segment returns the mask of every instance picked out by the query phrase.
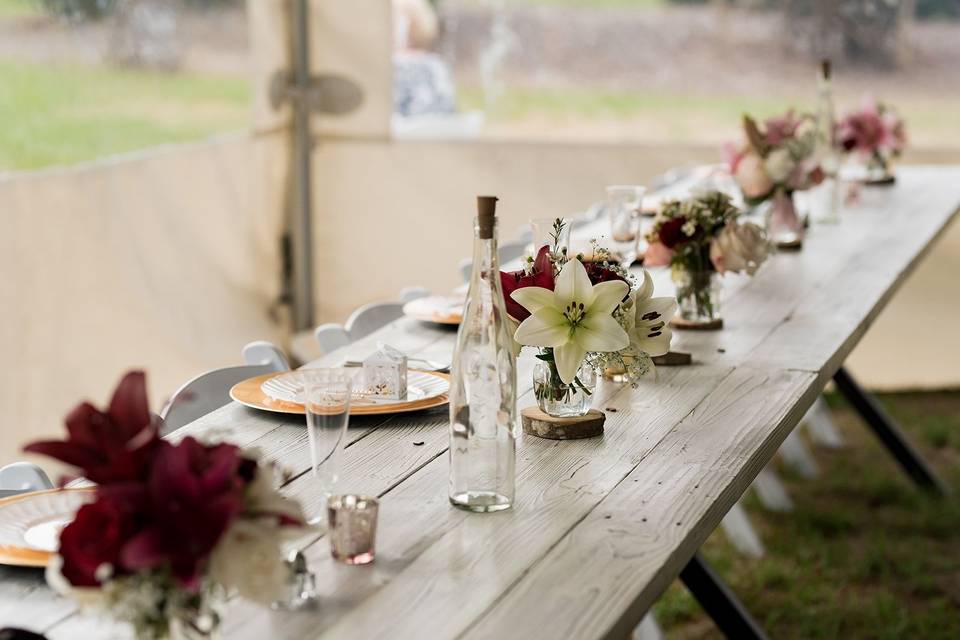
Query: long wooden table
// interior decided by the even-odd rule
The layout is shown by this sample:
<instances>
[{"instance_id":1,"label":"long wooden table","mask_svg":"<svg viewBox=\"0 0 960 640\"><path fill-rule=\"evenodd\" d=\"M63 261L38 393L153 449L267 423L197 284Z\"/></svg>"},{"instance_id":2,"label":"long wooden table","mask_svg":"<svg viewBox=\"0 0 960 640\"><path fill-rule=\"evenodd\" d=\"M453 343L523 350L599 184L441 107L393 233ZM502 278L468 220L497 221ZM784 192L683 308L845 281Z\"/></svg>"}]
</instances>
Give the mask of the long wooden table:
<instances>
[{"instance_id":1,"label":"long wooden table","mask_svg":"<svg viewBox=\"0 0 960 640\"><path fill-rule=\"evenodd\" d=\"M604 382L593 405L607 411L606 434L599 439L559 442L523 436L517 452L517 505L504 514L469 514L449 506L447 499L447 414L444 410L404 416L352 419L345 459L346 490L382 496L376 563L366 567L346 567L331 560L326 539L313 540L304 550L317 577L320 600L315 611L268 612L238 600L230 603L224 620L227 638L626 638L656 599L686 566L687 575L703 567L691 562L702 543L769 460L849 354L885 304L960 208L960 167L902 167L894 187L865 189L860 204L844 213L841 224L812 228L802 251L775 255L754 278L727 277L723 305L726 327L717 333L676 332L675 349L693 353L695 365L661 369L637 389ZM257 447L296 474L283 490L302 500L311 514L321 513L320 490L309 472L309 454L303 420L275 416L230 404L176 433ZM124 630L75 613L71 603L51 594L35 571L0 568L0 624L38 629L52 638L124 637ZM381 340L416 356L437 360L450 359L455 333L403 319L317 364L331 364L366 353ZM532 356L520 359L518 378L521 407L534 403L531 391Z\"/></svg>"}]
</instances>

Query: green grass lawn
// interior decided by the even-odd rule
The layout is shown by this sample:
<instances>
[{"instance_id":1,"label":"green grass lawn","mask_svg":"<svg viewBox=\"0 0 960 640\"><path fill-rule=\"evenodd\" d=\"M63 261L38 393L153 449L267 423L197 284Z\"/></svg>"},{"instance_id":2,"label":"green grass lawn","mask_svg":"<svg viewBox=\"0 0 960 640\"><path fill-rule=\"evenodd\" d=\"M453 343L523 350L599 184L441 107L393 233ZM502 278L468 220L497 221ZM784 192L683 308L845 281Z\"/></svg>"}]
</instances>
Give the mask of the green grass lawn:
<instances>
[{"instance_id":1,"label":"green grass lawn","mask_svg":"<svg viewBox=\"0 0 960 640\"><path fill-rule=\"evenodd\" d=\"M0 18L22 17L23 16L38 14L40 11L39 0L0 0Z\"/></svg>"},{"instance_id":2,"label":"green grass lawn","mask_svg":"<svg viewBox=\"0 0 960 640\"><path fill-rule=\"evenodd\" d=\"M941 500L925 496L913 487L848 408L837 402L836 412L848 446L838 451L815 450L822 474L812 481L781 473L797 508L791 513L778 514L765 511L753 498L747 502L749 514L768 551L759 561L737 554L719 531L710 537L703 552L772 638L889 638L960 639L960 500L956 496ZM960 393L948 394L902 394L884 396L882 400L926 457L955 489L960 491ZM656 605L656 615L670 638L721 638L719 633L685 589L676 582Z\"/></svg>"},{"instance_id":3,"label":"green grass lawn","mask_svg":"<svg viewBox=\"0 0 960 640\"><path fill-rule=\"evenodd\" d=\"M69 164L164 143L201 139L215 133L244 129L249 123L250 88L244 80L186 74L160 73L109 68L66 67L0 62L0 122L0 170L28 170L54 165ZM0 0L10 5L13 0Z\"/></svg>"},{"instance_id":4,"label":"green grass lawn","mask_svg":"<svg viewBox=\"0 0 960 640\"><path fill-rule=\"evenodd\" d=\"M738 136L741 117L745 112L764 118L794 107L801 110L813 108L813 86L811 81L809 93L776 91L775 95L755 96L736 94L684 93L659 90L607 90L588 87L548 88L509 87L487 110L490 127L499 133L554 137L571 130L590 131L591 125L599 133L616 131L625 139L675 143L717 143ZM920 96L906 91L887 99L896 106L907 122L911 143L942 148L960 147L960 121L955 117L960 103L950 97ZM459 92L460 106L465 109L485 109L483 92L475 87L462 87ZM858 94L837 97L838 112L860 103Z\"/></svg>"},{"instance_id":5,"label":"green grass lawn","mask_svg":"<svg viewBox=\"0 0 960 640\"><path fill-rule=\"evenodd\" d=\"M510 3L533 5L565 6L590 9L603 8L616 8L643 9L660 7L669 4L669 0L509 0ZM479 3L483 0L456 0L462 3Z\"/></svg>"}]
</instances>

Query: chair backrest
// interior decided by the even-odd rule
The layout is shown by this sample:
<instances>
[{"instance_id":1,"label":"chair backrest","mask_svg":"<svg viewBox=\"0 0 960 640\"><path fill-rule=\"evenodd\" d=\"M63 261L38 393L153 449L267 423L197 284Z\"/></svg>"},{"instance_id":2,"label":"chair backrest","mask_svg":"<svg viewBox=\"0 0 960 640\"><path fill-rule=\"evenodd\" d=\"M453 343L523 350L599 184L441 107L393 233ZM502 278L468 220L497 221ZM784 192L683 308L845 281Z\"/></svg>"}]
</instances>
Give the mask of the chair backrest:
<instances>
[{"instance_id":1,"label":"chair backrest","mask_svg":"<svg viewBox=\"0 0 960 640\"><path fill-rule=\"evenodd\" d=\"M254 341L244 346L242 350L242 356L246 365L268 365L275 371L286 371L291 369L288 359L285 354L277 347L274 344L267 341Z\"/></svg>"},{"instance_id":2,"label":"chair backrest","mask_svg":"<svg viewBox=\"0 0 960 640\"><path fill-rule=\"evenodd\" d=\"M523 241L512 241L501 244L498 248L498 256L499 264L503 265L509 262L521 257L526 251L528 243Z\"/></svg>"},{"instance_id":3,"label":"chair backrest","mask_svg":"<svg viewBox=\"0 0 960 640\"><path fill-rule=\"evenodd\" d=\"M399 294L399 298L402 303L407 303L420 298L427 297L430 293L428 289L418 286L413 286L409 287L406 287L400 290Z\"/></svg>"},{"instance_id":4,"label":"chair backrest","mask_svg":"<svg viewBox=\"0 0 960 640\"><path fill-rule=\"evenodd\" d=\"M176 391L161 411L160 415L163 420L162 434L166 435L223 406L230 402L229 390L236 384L252 377L277 372L273 366L260 364L237 366L214 370L200 375L187 382Z\"/></svg>"},{"instance_id":5,"label":"chair backrest","mask_svg":"<svg viewBox=\"0 0 960 640\"><path fill-rule=\"evenodd\" d=\"M324 354L329 353L350 343L351 339L343 325L335 323L327 323L317 327L314 332L315 337L320 346L321 350Z\"/></svg>"},{"instance_id":6,"label":"chair backrest","mask_svg":"<svg viewBox=\"0 0 960 640\"><path fill-rule=\"evenodd\" d=\"M466 283L469 282L472 274L473 263L472 258L464 258L458 265L458 270L460 273L462 281Z\"/></svg>"},{"instance_id":7,"label":"chair backrest","mask_svg":"<svg viewBox=\"0 0 960 640\"><path fill-rule=\"evenodd\" d=\"M11 491L38 491L53 488L53 484L45 472L38 465L28 462L16 462L0 468L0 490Z\"/></svg>"},{"instance_id":8,"label":"chair backrest","mask_svg":"<svg viewBox=\"0 0 960 640\"><path fill-rule=\"evenodd\" d=\"M361 339L393 321L403 317L403 304L396 302L383 302L364 305L355 310L346 321L345 328L351 342Z\"/></svg>"}]
</instances>

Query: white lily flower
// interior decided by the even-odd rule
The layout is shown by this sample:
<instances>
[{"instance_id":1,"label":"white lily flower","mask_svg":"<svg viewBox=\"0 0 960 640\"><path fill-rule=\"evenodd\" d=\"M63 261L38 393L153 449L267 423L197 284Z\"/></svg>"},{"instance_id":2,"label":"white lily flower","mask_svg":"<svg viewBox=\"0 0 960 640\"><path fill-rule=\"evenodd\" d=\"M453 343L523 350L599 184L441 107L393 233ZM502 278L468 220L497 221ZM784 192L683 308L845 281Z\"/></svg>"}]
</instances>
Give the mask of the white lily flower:
<instances>
[{"instance_id":1,"label":"white lily flower","mask_svg":"<svg viewBox=\"0 0 960 640\"><path fill-rule=\"evenodd\" d=\"M652 297L654 286L652 278L648 271L644 270L644 283L633 295L632 309L634 322L629 334L632 346L635 350L644 352L651 356L658 356L666 354L669 350L672 337L672 332L669 326L669 322L677 312L678 308L676 299L671 297Z\"/></svg>"},{"instance_id":2,"label":"white lily flower","mask_svg":"<svg viewBox=\"0 0 960 640\"><path fill-rule=\"evenodd\" d=\"M524 345L553 349L556 368L561 380L568 385L573 381L587 352L616 352L630 345L630 338L612 315L629 291L629 286L621 280L610 281L592 285L583 264L578 260L574 259L567 262L556 279L554 291L539 287L524 287L512 292L511 297L533 314L520 324L515 334L516 341Z\"/></svg>"}]
</instances>

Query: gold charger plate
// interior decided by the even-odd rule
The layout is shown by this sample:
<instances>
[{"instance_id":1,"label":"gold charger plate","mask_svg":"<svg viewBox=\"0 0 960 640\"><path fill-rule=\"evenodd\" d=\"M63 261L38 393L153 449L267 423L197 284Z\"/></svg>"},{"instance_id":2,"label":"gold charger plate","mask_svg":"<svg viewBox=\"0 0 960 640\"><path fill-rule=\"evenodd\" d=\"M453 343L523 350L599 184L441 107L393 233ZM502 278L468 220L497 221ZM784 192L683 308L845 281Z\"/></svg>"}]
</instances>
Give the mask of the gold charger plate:
<instances>
[{"instance_id":1,"label":"gold charger plate","mask_svg":"<svg viewBox=\"0 0 960 640\"><path fill-rule=\"evenodd\" d=\"M290 372L277 372L254 377L234 385L230 391L230 397L237 402L251 408L286 414L306 415L304 405L272 398L262 391L262 384L272 378ZM443 406L449 402L449 393L443 393L435 396L403 402L380 405L350 405L350 415L384 415L417 411ZM449 375L435 372L419 371L422 373L449 381Z\"/></svg>"},{"instance_id":2,"label":"gold charger plate","mask_svg":"<svg viewBox=\"0 0 960 640\"><path fill-rule=\"evenodd\" d=\"M71 521L77 509L94 498L95 487L55 489L27 493L0 499L0 564L4 565L41 568L46 567L55 550L60 531Z\"/></svg>"}]
</instances>

